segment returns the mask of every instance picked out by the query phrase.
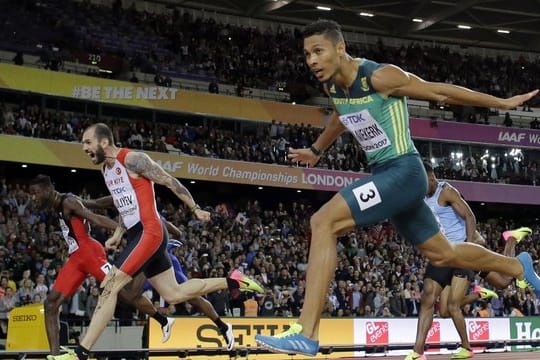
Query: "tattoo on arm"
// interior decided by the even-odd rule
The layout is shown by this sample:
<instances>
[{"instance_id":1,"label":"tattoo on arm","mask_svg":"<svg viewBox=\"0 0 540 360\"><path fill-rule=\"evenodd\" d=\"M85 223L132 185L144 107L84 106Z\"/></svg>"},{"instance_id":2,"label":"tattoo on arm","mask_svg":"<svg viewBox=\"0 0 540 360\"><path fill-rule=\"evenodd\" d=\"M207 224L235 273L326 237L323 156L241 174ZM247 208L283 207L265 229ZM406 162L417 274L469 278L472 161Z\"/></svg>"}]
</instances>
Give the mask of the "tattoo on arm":
<instances>
[{"instance_id":1,"label":"tattoo on arm","mask_svg":"<svg viewBox=\"0 0 540 360\"><path fill-rule=\"evenodd\" d=\"M190 208L195 205L193 198L188 189L179 181L167 172L158 164L150 158L147 154L140 152L133 152L126 155L125 164L127 169L154 182L167 187Z\"/></svg>"}]
</instances>

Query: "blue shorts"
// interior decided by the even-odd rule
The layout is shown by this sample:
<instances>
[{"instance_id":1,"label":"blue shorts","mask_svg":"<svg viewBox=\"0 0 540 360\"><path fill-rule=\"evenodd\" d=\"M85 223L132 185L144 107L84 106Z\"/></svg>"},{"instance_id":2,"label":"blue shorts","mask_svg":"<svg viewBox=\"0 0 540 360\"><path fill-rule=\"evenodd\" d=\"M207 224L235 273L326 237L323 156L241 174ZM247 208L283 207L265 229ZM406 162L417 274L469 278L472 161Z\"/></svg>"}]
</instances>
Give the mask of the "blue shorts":
<instances>
[{"instance_id":1,"label":"blue shorts","mask_svg":"<svg viewBox=\"0 0 540 360\"><path fill-rule=\"evenodd\" d=\"M414 245L421 244L439 232L439 227L434 215L424 200L428 187L427 176L422 162L418 154L408 154L388 161L373 168L372 175L357 181L342 189L340 193L347 202L357 226L366 226L388 218L400 234L410 243Z\"/></svg>"}]
</instances>

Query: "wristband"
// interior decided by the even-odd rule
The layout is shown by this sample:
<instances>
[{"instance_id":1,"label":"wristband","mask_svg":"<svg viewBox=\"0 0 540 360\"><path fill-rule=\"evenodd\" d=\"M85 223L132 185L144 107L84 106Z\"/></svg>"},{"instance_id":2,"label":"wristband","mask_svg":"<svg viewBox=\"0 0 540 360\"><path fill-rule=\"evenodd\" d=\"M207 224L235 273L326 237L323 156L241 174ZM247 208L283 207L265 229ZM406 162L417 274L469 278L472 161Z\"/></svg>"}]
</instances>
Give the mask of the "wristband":
<instances>
[{"instance_id":1,"label":"wristband","mask_svg":"<svg viewBox=\"0 0 540 360\"><path fill-rule=\"evenodd\" d=\"M322 156L323 152L323 151L316 148L313 145L310 147L310 151L315 155L319 157Z\"/></svg>"},{"instance_id":2,"label":"wristband","mask_svg":"<svg viewBox=\"0 0 540 360\"><path fill-rule=\"evenodd\" d=\"M190 209L191 213L195 213L196 210L200 210L202 208L197 204L196 204Z\"/></svg>"}]
</instances>

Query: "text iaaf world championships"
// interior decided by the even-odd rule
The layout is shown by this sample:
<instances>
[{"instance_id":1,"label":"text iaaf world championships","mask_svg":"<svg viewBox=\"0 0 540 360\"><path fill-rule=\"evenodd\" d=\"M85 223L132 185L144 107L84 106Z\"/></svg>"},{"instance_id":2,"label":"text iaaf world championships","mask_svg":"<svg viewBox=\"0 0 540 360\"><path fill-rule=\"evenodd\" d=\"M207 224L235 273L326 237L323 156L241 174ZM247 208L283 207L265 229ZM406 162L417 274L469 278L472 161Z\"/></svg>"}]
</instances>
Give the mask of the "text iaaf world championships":
<instances>
[{"instance_id":1,"label":"text iaaf world championships","mask_svg":"<svg viewBox=\"0 0 540 360\"><path fill-rule=\"evenodd\" d=\"M261 181L280 183L288 185L301 183L306 185L325 186L344 187L361 178L352 173L349 175L338 175L332 174L302 173L300 177L286 173L281 172L266 172L262 170L255 171L239 169L231 166L223 166L216 165L204 166L198 163L193 162L187 164L187 173L192 175L205 176L210 178L215 177L217 181L221 178L227 178L249 180L250 182ZM174 162L166 161L156 161L167 171L173 173L183 168L185 162L181 161Z\"/></svg>"}]
</instances>

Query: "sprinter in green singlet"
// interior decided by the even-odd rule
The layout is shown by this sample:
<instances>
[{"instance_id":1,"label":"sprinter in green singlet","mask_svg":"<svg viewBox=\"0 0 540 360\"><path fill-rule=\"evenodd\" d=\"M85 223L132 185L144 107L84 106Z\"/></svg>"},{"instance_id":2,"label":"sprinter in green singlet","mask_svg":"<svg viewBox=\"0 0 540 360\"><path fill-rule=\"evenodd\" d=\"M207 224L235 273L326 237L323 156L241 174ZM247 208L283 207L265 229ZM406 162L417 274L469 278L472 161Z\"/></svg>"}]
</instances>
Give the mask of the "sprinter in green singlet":
<instances>
[{"instance_id":1,"label":"sprinter in green singlet","mask_svg":"<svg viewBox=\"0 0 540 360\"><path fill-rule=\"evenodd\" d=\"M406 96L449 104L459 104L511 110L535 96L538 90L506 99L499 98L450 84L428 82L393 65L381 64L365 59L351 57L347 52L340 26L334 21L320 20L304 28L304 52L307 65L319 81L324 84L325 91L334 103L334 112L325 129L309 149L289 149L289 159L314 167L323 153L346 130L352 133L365 152L372 171L371 175L344 188L314 214L311 219L312 235L308 266L305 299L299 320L283 333L276 336L256 336L257 344L275 352L315 355L318 351L318 339L320 316L329 284L332 279L336 265L336 242L337 236L357 226L364 226L389 218L400 235L425 255L432 265L499 272L527 282L540 298L540 278L535 274L530 254L522 253L516 259L503 256L471 243L451 244L440 231L434 216L424 200L428 185L426 173L419 155L410 136Z\"/></svg>"}]
</instances>

